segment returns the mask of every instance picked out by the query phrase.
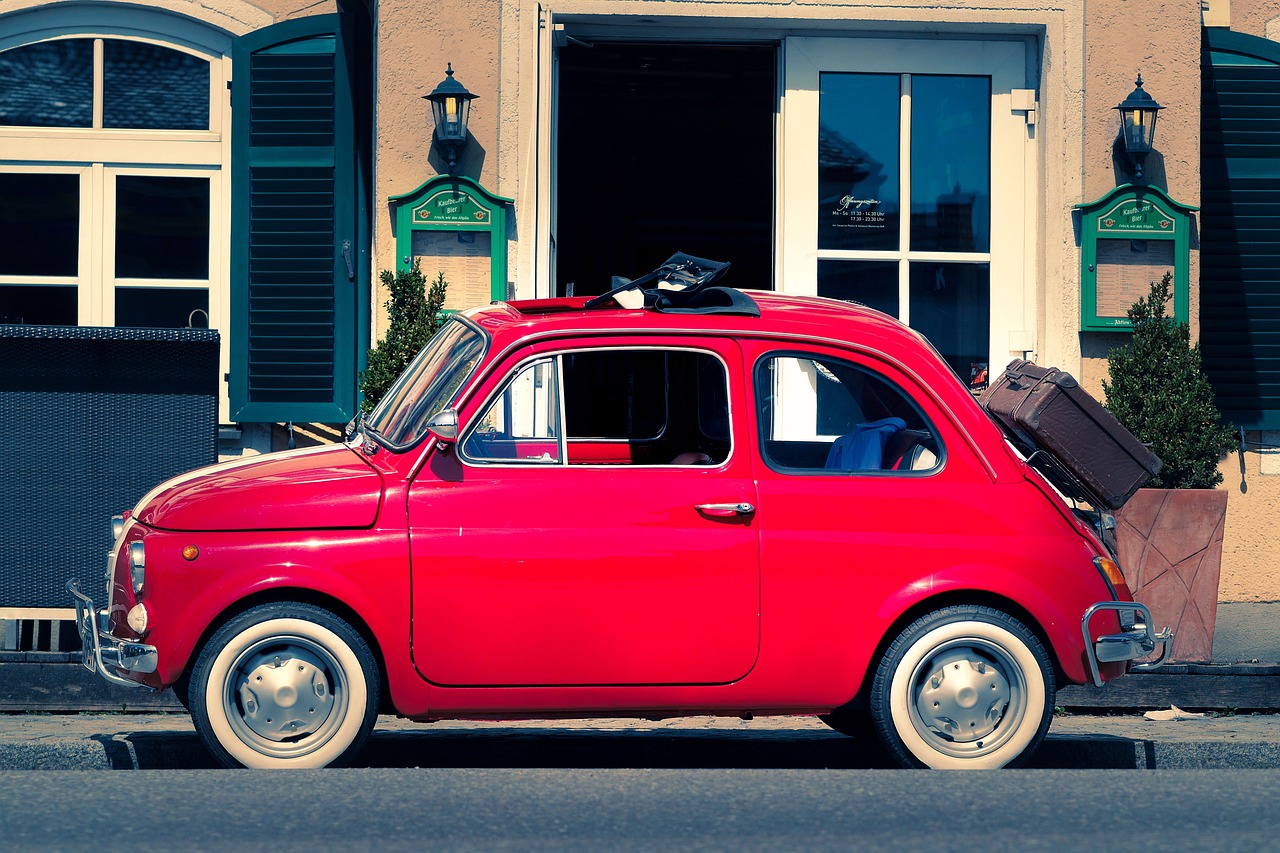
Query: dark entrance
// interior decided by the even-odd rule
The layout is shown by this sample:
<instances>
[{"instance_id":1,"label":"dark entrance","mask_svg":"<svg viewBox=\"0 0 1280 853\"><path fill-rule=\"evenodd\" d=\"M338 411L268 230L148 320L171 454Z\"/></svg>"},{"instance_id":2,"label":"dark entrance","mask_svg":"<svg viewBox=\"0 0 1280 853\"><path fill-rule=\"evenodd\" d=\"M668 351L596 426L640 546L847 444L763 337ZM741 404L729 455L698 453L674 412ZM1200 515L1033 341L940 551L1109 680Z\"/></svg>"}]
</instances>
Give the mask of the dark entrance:
<instances>
[{"instance_id":1,"label":"dark entrance","mask_svg":"<svg viewBox=\"0 0 1280 853\"><path fill-rule=\"evenodd\" d=\"M729 283L739 287L773 287L774 123L777 102L775 46L569 43L560 52L557 169L557 293L596 294L607 290L611 275L635 277L657 266L675 251L733 262Z\"/></svg>"}]
</instances>

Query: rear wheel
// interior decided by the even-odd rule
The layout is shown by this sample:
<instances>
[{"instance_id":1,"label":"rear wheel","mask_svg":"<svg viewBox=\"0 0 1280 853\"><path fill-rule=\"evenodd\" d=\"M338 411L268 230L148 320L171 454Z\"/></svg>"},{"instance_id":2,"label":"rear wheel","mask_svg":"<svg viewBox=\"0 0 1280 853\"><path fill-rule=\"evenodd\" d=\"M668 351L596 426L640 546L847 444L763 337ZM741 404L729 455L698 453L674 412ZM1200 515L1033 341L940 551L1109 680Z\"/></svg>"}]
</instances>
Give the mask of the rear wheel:
<instances>
[{"instance_id":1,"label":"rear wheel","mask_svg":"<svg viewBox=\"0 0 1280 853\"><path fill-rule=\"evenodd\" d=\"M192 670L188 698L193 721L206 746L224 766L259 768L319 767L346 764L360 749L376 722L380 686L376 662L366 642L348 623L327 610L303 603L272 603L249 609L222 626L203 648Z\"/></svg>"},{"instance_id":2,"label":"rear wheel","mask_svg":"<svg viewBox=\"0 0 1280 853\"><path fill-rule=\"evenodd\" d=\"M902 765L949 769L983 769L1014 766L1027 761L1046 735L1052 716L1054 693L1053 669L1047 653L1035 634L1014 617L990 607L956 606L929 613L906 628L891 644L874 677L870 709L878 732L887 749Z\"/></svg>"}]
</instances>

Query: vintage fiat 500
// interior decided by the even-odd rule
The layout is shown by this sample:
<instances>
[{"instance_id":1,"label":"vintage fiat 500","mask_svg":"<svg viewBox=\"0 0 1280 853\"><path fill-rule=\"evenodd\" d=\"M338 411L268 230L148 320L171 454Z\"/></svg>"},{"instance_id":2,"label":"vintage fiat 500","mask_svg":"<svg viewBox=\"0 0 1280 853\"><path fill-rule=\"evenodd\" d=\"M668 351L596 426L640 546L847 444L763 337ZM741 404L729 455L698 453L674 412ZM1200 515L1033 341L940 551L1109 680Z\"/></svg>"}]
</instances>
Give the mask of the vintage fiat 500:
<instances>
[{"instance_id":1,"label":"vintage fiat 500","mask_svg":"<svg viewBox=\"0 0 1280 853\"><path fill-rule=\"evenodd\" d=\"M72 580L87 666L113 683L175 690L214 757L230 767L314 767L351 762L383 712L415 720L813 714L847 735L874 737L903 766L993 768L1025 762L1048 731L1059 686L1108 681L1164 652L1146 608L1134 602L1107 543L1105 515L1069 504L1006 440L949 366L919 334L870 308L815 298L707 287L699 300L576 298L498 304L454 315L344 444L272 454L199 470L159 485L114 522L104 608Z\"/></svg>"}]
</instances>

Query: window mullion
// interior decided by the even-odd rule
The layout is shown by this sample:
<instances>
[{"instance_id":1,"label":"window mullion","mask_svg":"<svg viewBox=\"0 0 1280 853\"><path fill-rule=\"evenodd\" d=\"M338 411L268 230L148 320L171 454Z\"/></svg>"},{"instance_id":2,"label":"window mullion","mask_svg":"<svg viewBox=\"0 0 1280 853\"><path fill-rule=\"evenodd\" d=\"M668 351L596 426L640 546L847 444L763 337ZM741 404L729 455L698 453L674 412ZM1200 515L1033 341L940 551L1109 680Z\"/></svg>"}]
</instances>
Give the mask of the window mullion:
<instances>
[{"instance_id":1,"label":"window mullion","mask_svg":"<svg viewBox=\"0 0 1280 853\"><path fill-rule=\"evenodd\" d=\"M104 40L100 38L94 40L93 77L93 88L92 127L96 130L102 130L104 123Z\"/></svg>"},{"instance_id":2,"label":"window mullion","mask_svg":"<svg viewBox=\"0 0 1280 853\"><path fill-rule=\"evenodd\" d=\"M912 74L901 74L900 125L899 143L900 181L899 250L900 254L898 270L899 318L903 323L910 324L910 271L907 257L910 247L912 217L911 158L911 124Z\"/></svg>"}]
</instances>

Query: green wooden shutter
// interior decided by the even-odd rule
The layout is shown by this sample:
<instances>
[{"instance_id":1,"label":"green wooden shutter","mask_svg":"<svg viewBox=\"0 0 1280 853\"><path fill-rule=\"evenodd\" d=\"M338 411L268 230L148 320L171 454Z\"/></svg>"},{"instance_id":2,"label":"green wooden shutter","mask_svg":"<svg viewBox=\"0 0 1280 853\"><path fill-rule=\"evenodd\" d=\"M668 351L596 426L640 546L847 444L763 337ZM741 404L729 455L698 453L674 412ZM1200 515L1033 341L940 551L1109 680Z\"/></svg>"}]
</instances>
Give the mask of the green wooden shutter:
<instances>
[{"instance_id":1,"label":"green wooden shutter","mask_svg":"<svg viewBox=\"0 0 1280 853\"><path fill-rule=\"evenodd\" d=\"M234 49L232 185L232 370L230 384L232 419L238 422L344 422L355 414L357 376L363 353L359 322L369 314L361 302L367 295L367 226L358 219L367 207L359 202L357 146L353 79L339 15L323 15L284 22L240 38Z\"/></svg>"},{"instance_id":2,"label":"green wooden shutter","mask_svg":"<svg viewBox=\"0 0 1280 853\"><path fill-rule=\"evenodd\" d=\"M1220 408L1233 423L1252 429L1280 429L1280 43L1223 30L1206 29L1202 71L1201 343L1205 370L1214 385Z\"/></svg>"}]
</instances>

